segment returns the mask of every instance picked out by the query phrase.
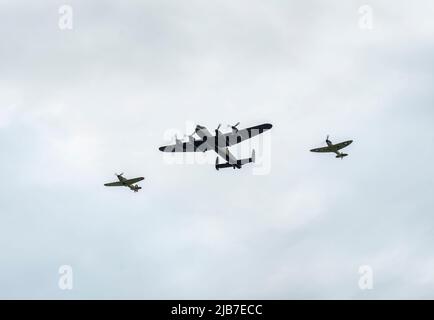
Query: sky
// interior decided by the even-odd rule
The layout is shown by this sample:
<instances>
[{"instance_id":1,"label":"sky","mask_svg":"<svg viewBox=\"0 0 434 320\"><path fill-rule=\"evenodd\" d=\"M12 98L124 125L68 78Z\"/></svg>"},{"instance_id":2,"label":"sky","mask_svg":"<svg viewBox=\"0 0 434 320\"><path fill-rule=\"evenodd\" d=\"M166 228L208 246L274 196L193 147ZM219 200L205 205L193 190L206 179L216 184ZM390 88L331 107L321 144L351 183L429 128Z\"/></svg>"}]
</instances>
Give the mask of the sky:
<instances>
[{"instance_id":1,"label":"sky","mask_svg":"<svg viewBox=\"0 0 434 320\"><path fill-rule=\"evenodd\" d=\"M0 162L2 181L0 188L0 299L434 299L434 227L433 170L434 68L434 2L426 0L319 1L239 0L204 1L194 0L60 1L0 0ZM239 120L241 128L266 123L274 124L272 129L247 145L256 148L259 164L247 165L240 170L214 170L215 153L197 154L193 160L175 164L157 148L170 143L174 133L189 134L196 123L213 130L221 122L223 132ZM324 146L327 134L333 142L355 140L345 151L350 155L341 161L330 154L310 154L309 149ZM124 172L126 177L145 176L138 194L124 188L106 188L102 184L116 180L114 174ZM62 266L69 266L72 286L66 290L60 284ZM371 286L367 289L360 285L362 265L371 269ZM71 15L65 29L65 6Z\"/></svg>"}]
</instances>

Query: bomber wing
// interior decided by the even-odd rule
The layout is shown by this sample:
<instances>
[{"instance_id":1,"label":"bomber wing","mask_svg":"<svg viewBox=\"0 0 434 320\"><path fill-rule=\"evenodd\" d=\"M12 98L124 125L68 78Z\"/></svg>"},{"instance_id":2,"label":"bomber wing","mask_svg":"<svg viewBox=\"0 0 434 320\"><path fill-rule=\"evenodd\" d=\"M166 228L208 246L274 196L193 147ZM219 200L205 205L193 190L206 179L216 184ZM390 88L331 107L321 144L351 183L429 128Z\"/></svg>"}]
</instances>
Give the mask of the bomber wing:
<instances>
[{"instance_id":1,"label":"bomber wing","mask_svg":"<svg viewBox=\"0 0 434 320\"><path fill-rule=\"evenodd\" d=\"M261 134L266 131L271 129L272 128L272 124L264 124L256 126L240 130L236 133L232 132L230 133L222 134L221 137L226 140L226 144L227 146L231 146L240 143L257 135Z\"/></svg>"},{"instance_id":2,"label":"bomber wing","mask_svg":"<svg viewBox=\"0 0 434 320\"><path fill-rule=\"evenodd\" d=\"M159 150L163 152L196 152L200 145L201 145L205 142L201 140L197 140L193 142L187 142L165 146L160 147Z\"/></svg>"}]
</instances>

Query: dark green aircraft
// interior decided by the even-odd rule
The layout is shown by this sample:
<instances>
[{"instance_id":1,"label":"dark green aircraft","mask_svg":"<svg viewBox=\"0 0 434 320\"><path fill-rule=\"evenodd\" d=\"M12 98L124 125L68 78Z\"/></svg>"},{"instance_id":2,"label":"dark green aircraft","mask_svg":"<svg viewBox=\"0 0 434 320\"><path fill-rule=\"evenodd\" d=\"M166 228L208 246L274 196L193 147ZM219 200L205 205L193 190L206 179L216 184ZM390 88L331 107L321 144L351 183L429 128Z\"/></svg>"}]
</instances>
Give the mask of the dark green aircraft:
<instances>
[{"instance_id":1,"label":"dark green aircraft","mask_svg":"<svg viewBox=\"0 0 434 320\"><path fill-rule=\"evenodd\" d=\"M117 182L107 183L103 185L109 187L122 186L127 187L131 189L132 191L137 192L142 188L135 183L142 181L143 179L144 181L144 177L140 177L131 179L127 179L123 177L123 173L119 174L115 174L117 177L119 181Z\"/></svg>"},{"instance_id":2,"label":"dark green aircraft","mask_svg":"<svg viewBox=\"0 0 434 320\"><path fill-rule=\"evenodd\" d=\"M350 140L336 144L334 144L329 140L329 136L328 135L326 139L327 147L318 148L310 150L312 152L326 153L330 152L337 153L336 158L340 158L342 159L347 156L349 155L338 151L350 145L353 141L354 140Z\"/></svg>"}]
</instances>

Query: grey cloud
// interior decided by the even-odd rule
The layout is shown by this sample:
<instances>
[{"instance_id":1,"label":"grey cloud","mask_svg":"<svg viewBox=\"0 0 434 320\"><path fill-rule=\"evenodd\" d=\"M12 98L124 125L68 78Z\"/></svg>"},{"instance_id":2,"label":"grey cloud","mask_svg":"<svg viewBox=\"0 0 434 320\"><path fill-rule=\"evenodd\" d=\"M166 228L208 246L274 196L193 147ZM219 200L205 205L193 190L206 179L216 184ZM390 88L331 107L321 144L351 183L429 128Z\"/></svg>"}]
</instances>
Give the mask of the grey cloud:
<instances>
[{"instance_id":1,"label":"grey cloud","mask_svg":"<svg viewBox=\"0 0 434 320\"><path fill-rule=\"evenodd\" d=\"M2 1L0 59L0 136L2 177L0 209L0 237L1 249L0 298L357 298L432 298L432 216L433 154L429 145L433 138L431 38L433 5L428 1L418 1L410 8L403 2L372 1L375 26L371 32L357 29L359 1L302 2L274 1L221 1L217 3L162 1L74 1L74 30L61 32L57 26L59 2ZM270 134L272 167L269 175L253 176L251 169L215 172L212 165L167 165L157 148L165 142L164 131L173 127L183 132L187 120L214 128L221 122L254 125L260 122L274 123ZM339 162L331 156L308 153L309 148L320 146L328 133L334 141L353 138L348 158ZM103 183L114 178L113 172L147 176L138 195L124 190L104 189ZM69 263L74 269L74 289L68 293L57 288L59 266ZM366 263L374 268L374 291L361 291L358 287L358 267ZM204 155L212 162L216 156Z\"/></svg>"}]
</instances>

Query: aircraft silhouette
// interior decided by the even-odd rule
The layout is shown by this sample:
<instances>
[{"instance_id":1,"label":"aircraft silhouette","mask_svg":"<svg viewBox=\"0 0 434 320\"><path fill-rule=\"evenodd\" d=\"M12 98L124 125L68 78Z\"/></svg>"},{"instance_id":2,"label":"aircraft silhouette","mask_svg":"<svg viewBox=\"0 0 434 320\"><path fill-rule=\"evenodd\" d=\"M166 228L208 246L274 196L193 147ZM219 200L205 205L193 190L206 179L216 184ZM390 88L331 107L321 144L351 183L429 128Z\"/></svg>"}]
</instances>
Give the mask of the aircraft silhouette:
<instances>
[{"instance_id":1,"label":"aircraft silhouette","mask_svg":"<svg viewBox=\"0 0 434 320\"><path fill-rule=\"evenodd\" d=\"M175 136L175 144L161 147L158 149L163 152L204 152L212 150L218 154L215 165L216 171L222 168L226 168L241 169L244 164L255 162L255 150L253 150L250 158L242 159L236 159L227 148L260 134L272 128L272 124L264 124L243 129L237 129L239 122L237 124L229 126L233 130L229 133L221 133L220 130L221 124L214 130L216 135L212 135L206 127L199 125L197 125L194 132L188 136L189 140L188 142L183 142ZM221 157L227 162L223 163L219 163L219 156ZM193 135L197 135L200 139L196 140Z\"/></svg>"}]
</instances>

